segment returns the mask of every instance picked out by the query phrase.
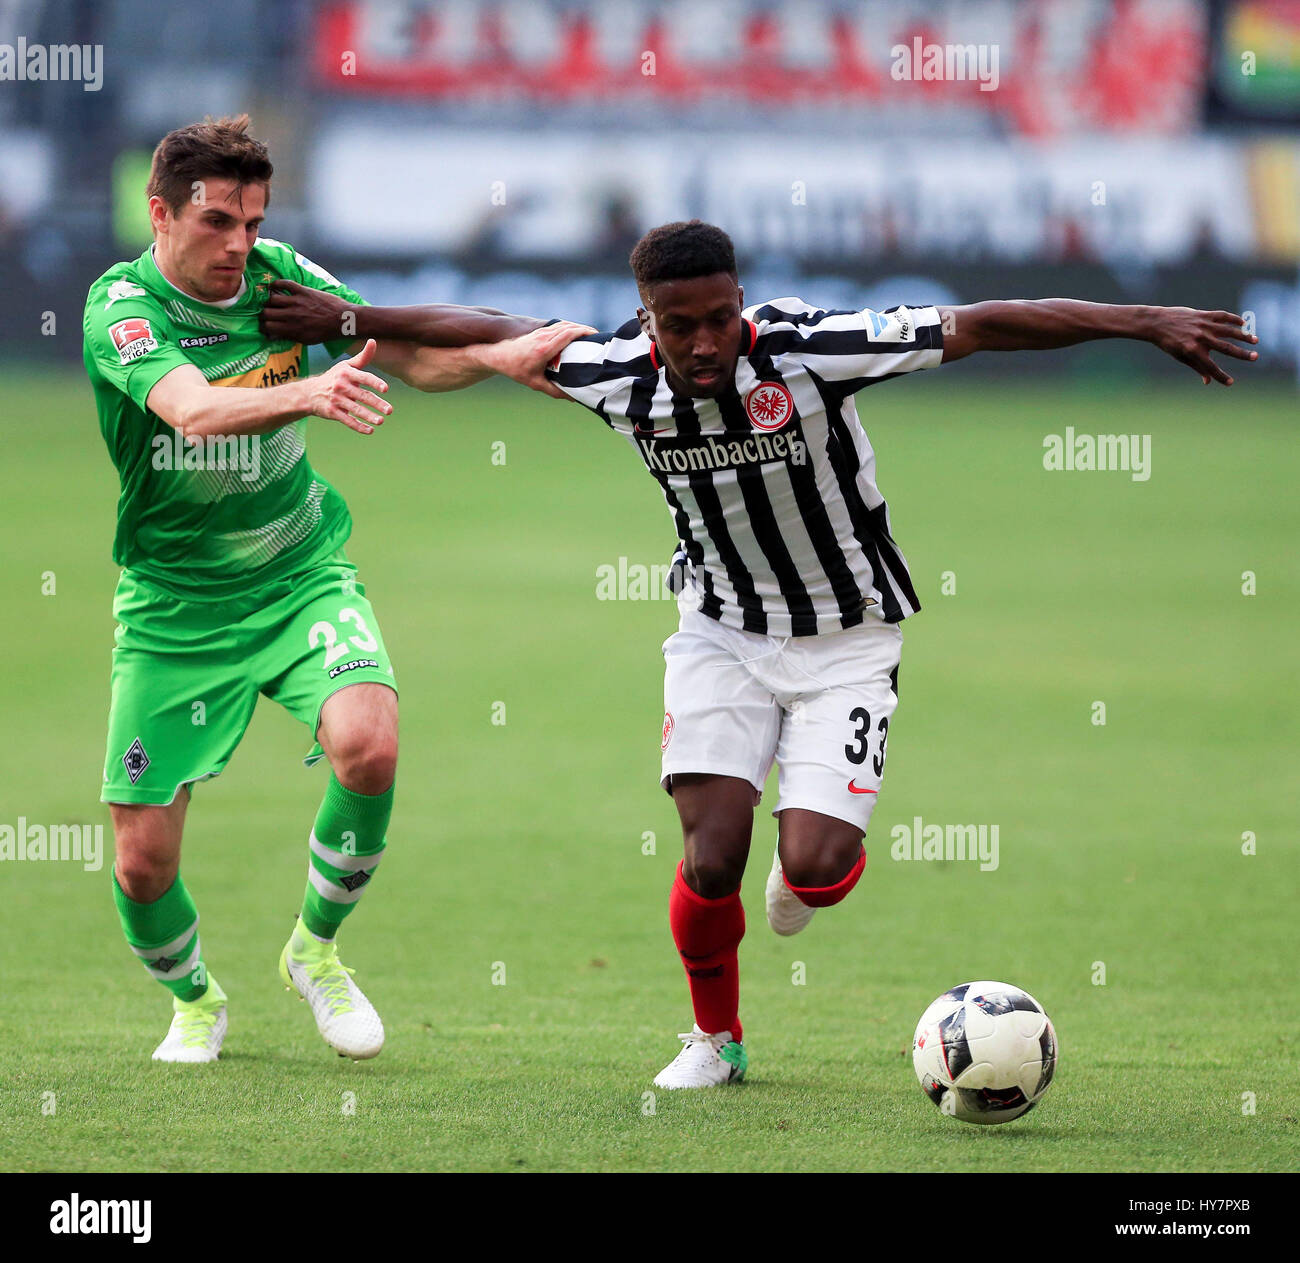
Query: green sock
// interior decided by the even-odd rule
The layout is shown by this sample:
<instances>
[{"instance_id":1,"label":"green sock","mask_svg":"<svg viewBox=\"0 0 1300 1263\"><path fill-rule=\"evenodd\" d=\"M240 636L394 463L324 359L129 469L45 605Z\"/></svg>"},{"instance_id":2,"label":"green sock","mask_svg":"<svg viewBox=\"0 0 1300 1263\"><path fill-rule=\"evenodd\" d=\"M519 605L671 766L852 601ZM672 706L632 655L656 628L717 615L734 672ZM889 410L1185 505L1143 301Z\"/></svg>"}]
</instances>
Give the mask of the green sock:
<instances>
[{"instance_id":1,"label":"green sock","mask_svg":"<svg viewBox=\"0 0 1300 1263\"><path fill-rule=\"evenodd\" d=\"M345 788L331 771L330 780L310 838L309 875L301 912L302 925L320 940L329 941L360 898L375 871L385 848L385 834L392 811L394 786L378 796L360 794Z\"/></svg>"},{"instance_id":2,"label":"green sock","mask_svg":"<svg viewBox=\"0 0 1300 1263\"><path fill-rule=\"evenodd\" d=\"M129 945L145 966L150 975L182 1001L195 1001L208 990L207 971L202 959L198 929L199 919L196 907L180 876L160 898L150 903L141 903L131 899L121 888L113 871L114 896L123 931Z\"/></svg>"}]
</instances>

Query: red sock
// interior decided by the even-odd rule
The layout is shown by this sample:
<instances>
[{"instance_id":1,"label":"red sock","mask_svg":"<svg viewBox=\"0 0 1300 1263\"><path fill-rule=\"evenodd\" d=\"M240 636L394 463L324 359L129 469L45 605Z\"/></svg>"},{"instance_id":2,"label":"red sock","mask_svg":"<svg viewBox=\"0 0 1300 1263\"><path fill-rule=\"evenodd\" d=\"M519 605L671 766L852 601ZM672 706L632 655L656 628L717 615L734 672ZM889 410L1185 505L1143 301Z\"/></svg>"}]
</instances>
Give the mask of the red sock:
<instances>
[{"instance_id":1,"label":"red sock","mask_svg":"<svg viewBox=\"0 0 1300 1263\"><path fill-rule=\"evenodd\" d=\"M713 1034L728 1030L739 1043L743 1034L738 1012L739 979L737 950L745 930L745 920L739 890L721 898L707 899L691 889L684 880L683 867L680 862L671 892L669 910L671 931L687 972L696 1023L705 1033Z\"/></svg>"},{"instance_id":2,"label":"red sock","mask_svg":"<svg viewBox=\"0 0 1300 1263\"><path fill-rule=\"evenodd\" d=\"M863 872L867 860L864 846L856 863L846 876L834 885L825 887L796 887L787 880L786 885L805 905L816 908L831 906L843 900L857 883Z\"/></svg>"}]
</instances>

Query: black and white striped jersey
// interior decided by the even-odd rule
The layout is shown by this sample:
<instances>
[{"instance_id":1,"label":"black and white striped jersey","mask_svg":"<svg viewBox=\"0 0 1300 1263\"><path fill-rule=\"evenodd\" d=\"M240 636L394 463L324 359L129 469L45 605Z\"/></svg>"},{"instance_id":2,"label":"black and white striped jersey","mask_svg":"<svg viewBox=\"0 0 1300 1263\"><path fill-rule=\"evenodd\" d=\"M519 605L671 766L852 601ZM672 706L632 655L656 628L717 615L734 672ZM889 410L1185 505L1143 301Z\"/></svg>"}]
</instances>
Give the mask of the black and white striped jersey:
<instances>
[{"instance_id":1,"label":"black and white striped jersey","mask_svg":"<svg viewBox=\"0 0 1300 1263\"><path fill-rule=\"evenodd\" d=\"M728 626L775 636L812 635L855 626L869 616L896 623L921 608L904 559L892 537L887 506L875 483L875 455L856 412L853 394L867 385L942 362L940 315L935 307L896 307L883 312L822 310L789 296L747 308L734 379L717 399L674 394L656 348L634 319L612 334L591 335L571 343L547 372L550 380L628 439L662 488L704 613Z\"/></svg>"}]
</instances>

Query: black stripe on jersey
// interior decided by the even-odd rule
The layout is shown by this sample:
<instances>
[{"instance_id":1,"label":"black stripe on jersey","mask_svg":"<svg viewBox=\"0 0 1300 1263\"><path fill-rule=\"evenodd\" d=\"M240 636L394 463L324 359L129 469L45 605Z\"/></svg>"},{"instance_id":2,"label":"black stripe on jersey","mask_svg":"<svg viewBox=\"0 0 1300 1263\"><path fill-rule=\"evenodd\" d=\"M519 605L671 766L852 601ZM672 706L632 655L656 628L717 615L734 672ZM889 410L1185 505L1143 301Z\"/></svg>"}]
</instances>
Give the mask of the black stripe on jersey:
<instances>
[{"instance_id":1,"label":"black stripe on jersey","mask_svg":"<svg viewBox=\"0 0 1300 1263\"><path fill-rule=\"evenodd\" d=\"M721 502L708 472L689 474L689 485L699 507L704 528L725 569L743 615L744 630L767 634L767 617L751 576L727 529ZM626 414L635 429L650 429L649 414L662 379L657 376L634 384ZM673 421L679 433L698 435L702 429L689 397L672 395ZM688 524L684 532L681 525L689 520L671 487L669 474L652 469L678 522L679 538L684 545L693 542ZM704 570L706 598L715 617L721 614L721 605ZM699 559L703 562L703 552L700 548Z\"/></svg>"},{"instance_id":2,"label":"black stripe on jersey","mask_svg":"<svg viewBox=\"0 0 1300 1263\"><path fill-rule=\"evenodd\" d=\"M886 504L883 502L874 509L868 511L876 527L876 534L885 563L904 595L915 610L920 610L920 601L911 581L906 566L889 530Z\"/></svg>"},{"instance_id":3,"label":"black stripe on jersey","mask_svg":"<svg viewBox=\"0 0 1300 1263\"><path fill-rule=\"evenodd\" d=\"M894 623L902 621L904 613L885 572L885 567L875 539L871 535L869 527L859 527L861 505L850 504L850 515L854 522L855 534L873 571L875 586L880 593L882 614L885 622Z\"/></svg>"},{"instance_id":4,"label":"black stripe on jersey","mask_svg":"<svg viewBox=\"0 0 1300 1263\"><path fill-rule=\"evenodd\" d=\"M941 325L918 325L914 342L910 344L902 343L890 343L874 344L871 349L881 349L892 347L896 352L905 349L943 349L943 341ZM875 385L906 373L895 372L879 376L860 377L834 383L834 388L841 392L841 397L847 397L868 386Z\"/></svg>"},{"instance_id":5,"label":"black stripe on jersey","mask_svg":"<svg viewBox=\"0 0 1300 1263\"><path fill-rule=\"evenodd\" d=\"M810 379L816 384L825 404L827 420L827 454L849 512L855 534L872 569L874 586L879 591L884 621L894 623L902 621L904 612L886 575L886 563L880 552L877 521L863 500L857 484L858 458L849 428L841 413L842 401L836 394L837 383L827 383L809 369ZM916 611L921 607L908 580L898 584ZM897 574L892 567L888 571L897 579ZM883 528L883 512L879 524Z\"/></svg>"},{"instance_id":6,"label":"black stripe on jersey","mask_svg":"<svg viewBox=\"0 0 1300 1263\"><path fill-rule=\"evenodd\" d=\"M558 368L548 370L547 376L563 389L578 389L590 387L603 382L614 381L628 377L641 378L654 373L649 354L643 354L626 361L612 362L606 361L578 362L562 361Z\"/></svg>"},{"instance_id":7,"label":"black stripe on jersey","mask_svg":"<svg viewBox=\"0 0 1300 1263\"><path fill-rule=\"evenodd\" d=\"M691 560L697 567L704 593L700 608L701 612L710 617L720 619L723 606L722 599L717 596L711 575L704 565L703 547L695 540L699 558L691 555ZM743 610L749 610L746 603L752 600L754 608L761 606L748 571L737 552L728 566L729 579ZM702 427L689 397L679 396L674 393L672 397L672 413L676 432L685 435L699 435ZM659 479L665 496L673 510L680 540L691 539L689 517L665 475ZM695 477L691 477L692 492L700 504L701 489ZM707 488L712 495L712 487L710 482ZM706 482L709 475L702 475Z\"/></svg>"},{"instance_id":8,"label":"black stripe on jersey","mask_svg":"<svg viewBox=\"0 0 1300 1263\"><path fill-rule=\"evenodd\" d=\"M726 523L723 507L711 473L700 472L689 474L689 484L699 506L704 526L723 564L742 611L744 630L767 635L768 618L750 572L732 538ZM673 395L673 419L680 433L700 435L702 427L690 397ZM667 487L668 475L658 475L662 483Z\"/></svg>"},{"instance_id":9,"label":"black stripe on jersey","mask_svg":"<svg viewBox=\"0 0 1300 1263\"><path fill-rule=\"evenodd\" d=\"M761 464L736 468L736 477L756 540L777 580L791 618L791 633L796 636L816 634L818 628L814 606L786 544L769 498ZM751 434L753 430L734 385L729 385L717 401L726 429Z\"/></svg>"},{"instance_id":10,"label":"black stripe on jersey","mask_svg":"<svg viewBox=\"0 0 1300 1263\"><path fill-rule=\"evenodd\" d=\"M810 312L791 313L773 304L764 304L754 311L751 322L755 327L761 322L766 321L770 323L795 323L805 326L815 326L828 316L860 313L847 309L821 309Z\"/></svg>"},{"instance_id":11,"label":"black stripe on jersey","mask_svg":"<svg viewBox=\"0 0 1300 1263\"><path fill-rule=\"evenodd\" d=\"M840 546L817 484L816 463L809 452L808 457L801 465L791 461L785 465L792 484L797 506L819 562L830 580L840 613L840 624L843 629L863 622L864 603L868 595L860 589ZM768 355L755 350L749 357L751 365L760 379L781 381L781 377Z\"/></svg>"},{"instance_id":12,"label":"black stripe on jersey","mask_svg":"<svg viewBox=\"0 0 1300 1263\"><path fill-rule=\"evenodd\" d=\"M563 388L579 389L625 377L639 378L658 374L650 353L647 349L624 360L612 360L608 356L593 362L570 362L562 359L557 369L548 369L546 375ZM625 343L630 349L641 332L637 319L625 322L613 335L602 334L586 335L576 339L570 345L581 343L592 343L604 348L617 341Z\"/></svg>"},{"instance_id":13,"label":"black stripe on jersey","mask_svg":"<svg viewBox=\"0 0 1300 1263\"><path fill-rule=\"evenodd\" d=\"M700 607L701 612L714 619L719 619L722 611L722 602L715 592L712 577L706 567L703 547L690 531L689 517L666 477L659 480L666 500L674 518L679 541L703 587L703 597Z\"/></svg>"},{"instance_id":14,"label":"black stripe on jersey","mask_svg":"<svg viewBox=\"0 0 1300 1263\"><path fill-rule=\"evenodd\" d=\"M615 428L605 406L606 401L602 398L592 410L598 416L603 420L606 425L612 429Z\"/></svg>"}]
</instances>

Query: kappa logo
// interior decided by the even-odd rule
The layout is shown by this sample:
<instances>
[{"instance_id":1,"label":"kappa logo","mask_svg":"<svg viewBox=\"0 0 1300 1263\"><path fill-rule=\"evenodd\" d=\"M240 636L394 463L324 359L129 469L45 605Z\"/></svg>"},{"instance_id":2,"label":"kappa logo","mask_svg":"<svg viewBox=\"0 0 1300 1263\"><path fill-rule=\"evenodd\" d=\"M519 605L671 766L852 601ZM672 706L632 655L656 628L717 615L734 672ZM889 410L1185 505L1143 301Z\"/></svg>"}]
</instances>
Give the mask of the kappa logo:
<instances>
[{"instance_id":1,"label":"kappa logo","mask_svg":"<svg viewBox=\"0 0 1300 1263\"><path fill-rule=\"evenodd\" d=\"M661 750L666 750L672 736L675 724L674 718L670 712L665 712L662 734Z\"/></svg>"},{"instance_id":2,"label":"kappa logo","mask_svg":"<svg viewBox=\"0 0 1300 1263\"><path fill-rule=\"evenodd\" d=\"M185 337L179 339L178 344L182 349L195 349L223 343L229 340L229 334L223 333L198 337Z\"/></svg>"},{"instance_id":3,"label":"kappa logo","mask_svg":"<svg viewBox=\"0 0 1300 1263\"><path fill-rule=\"evenodd\" d=\"M123 758L123 762L133 786L138 781L151 762L137 736Z\"/></svg>"},{"instance_id":4,"label":"kappa logo","mask_svg":"<svg viewBox=\"0 0 1300 1263\"><path fill-rule=\"evenodd\" d=\"M365 668L376 668L380 665L377 660L372 658L357 658L334 667L329 672L329 678L332 679L341 674L350 671Z\"/></svg>"},{"instance_id":5,"label":"kappa logo","mask_svg":"<svg viewBox=\"0 0 1300 1263\"><path fill-rule=\"evenodd\" d=\"M766 382L754 389L746 398L745 406L747 417L755 428L765 431L773 431L781 428L793 415L793 399L788 389L780 382Z\"/></svg>"},{"instance_id":6,"label":"kappa logo","mask_svg":"<svg viewBox=\"0 0 1300 1263\"><path fill-rule=\"evenodd\" d=\"M143 318L129 318L110 326L109 332L122 364L126 365L157 349L158 344L153 335L149 321Z\"/></svg>"}]
</instances>

